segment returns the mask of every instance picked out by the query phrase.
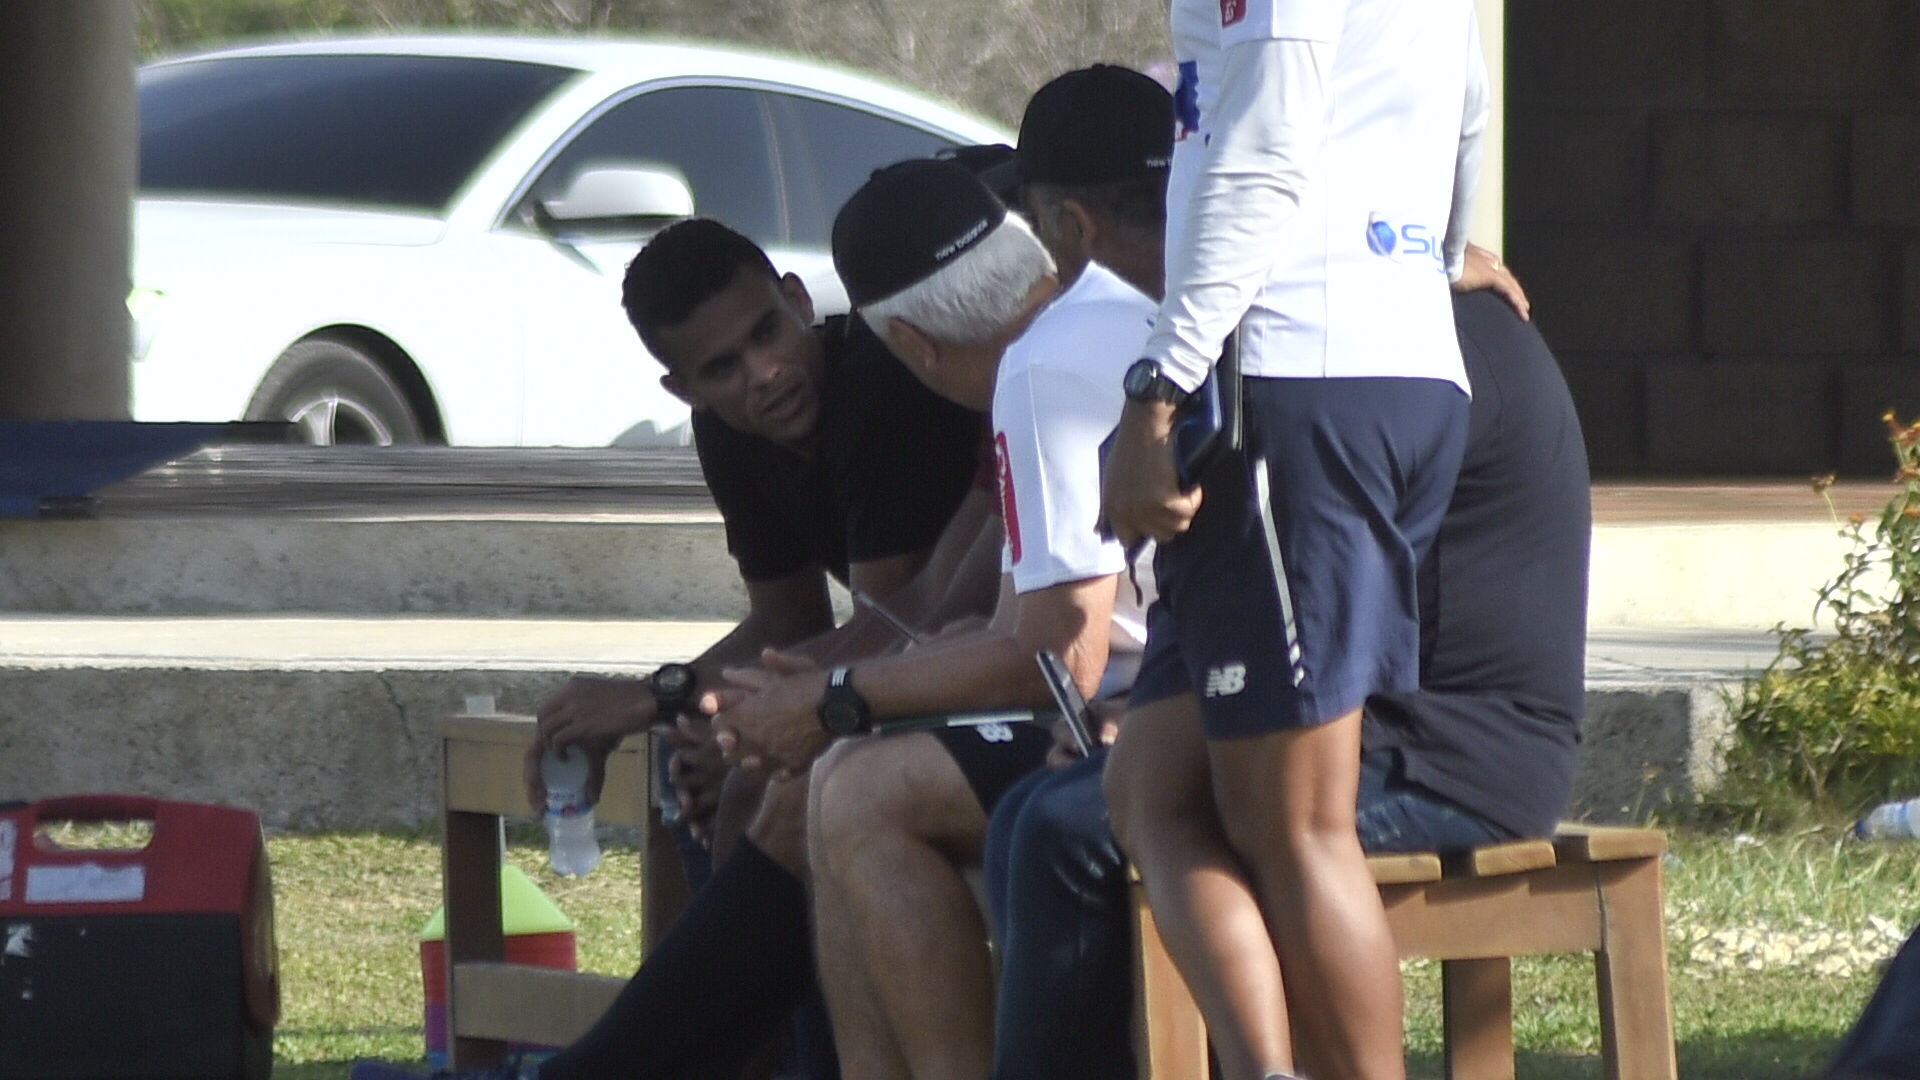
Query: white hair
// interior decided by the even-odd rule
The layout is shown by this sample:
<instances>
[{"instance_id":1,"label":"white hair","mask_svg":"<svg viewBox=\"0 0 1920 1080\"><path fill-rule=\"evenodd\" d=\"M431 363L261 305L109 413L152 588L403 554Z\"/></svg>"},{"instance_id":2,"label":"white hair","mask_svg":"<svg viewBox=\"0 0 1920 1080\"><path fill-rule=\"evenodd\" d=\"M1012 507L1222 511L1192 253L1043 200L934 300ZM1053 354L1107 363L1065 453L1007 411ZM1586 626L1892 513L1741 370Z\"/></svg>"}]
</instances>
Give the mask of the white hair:
<instances>
[{"instance_id":1,"label":"white hair","mask_svg":"<svg viewBox=\"0 0 1920 1080\"><path fill-rule=\"evenodd\" d=\"M926 278L894 294L863 306L859 312L875 333L885 338L888 320L901 319L935 340L968 346L991 339L1021 315L1033 286L1043 277L1056 271L1053 259L1022 218L1009 212L1003 222L973 247Z\"/></svg>"}]
</instances>

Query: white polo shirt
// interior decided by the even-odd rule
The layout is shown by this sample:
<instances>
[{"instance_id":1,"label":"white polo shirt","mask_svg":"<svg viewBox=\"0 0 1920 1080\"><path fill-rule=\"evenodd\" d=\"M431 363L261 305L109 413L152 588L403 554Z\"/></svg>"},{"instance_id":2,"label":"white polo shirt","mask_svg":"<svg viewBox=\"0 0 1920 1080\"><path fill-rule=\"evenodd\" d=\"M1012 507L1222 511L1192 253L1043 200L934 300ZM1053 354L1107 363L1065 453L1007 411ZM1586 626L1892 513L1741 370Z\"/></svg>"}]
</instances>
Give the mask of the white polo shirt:
<instances>
[{"instance_id":1,"label":"white polo shirt","mask_svg":"<svg viewBox=\"0 0 1920 1080\"><path fill-rule=\"evenodd\" d=\"M1204 151L1191 179L1180 176L1184 152L1177 148L1173 191L1192 190L1185 202L1169 201L1168 294L1144 355L1160 362L1174 381L1190 389L1203 379L1227 333L1240 324L1245 373L1273 377L1428 376L1467 385L1452 327L1448 281L1464 253L1466 219L1488 103L1472 0L1174 0L1175 49L1188 49L1197 88Z\"/></svg>"},{"instance_id":2,"label":"white polo shirt","mask_svg":"<svg viewBox=\"0 0 1920 1080\"><path fill-rule=\"evenodd\" d=\"M1099 447L1116 426L1125 403L1121 383L1126 368L1140 356L1154 317L1154 302L1105 267L1093 262L1034 318L1023 335L1006 348L998 371L991 413L1005 526L1002 566L1020 593L1128 570L1122 545L1098 534L1101 493ZM1153 599L1150 558L1143 554L1137 568L1145 602L1123 578L1116 592L1110 650L1137 653L1146 639L1144 609Z\"/></svg>"}]
</instances>

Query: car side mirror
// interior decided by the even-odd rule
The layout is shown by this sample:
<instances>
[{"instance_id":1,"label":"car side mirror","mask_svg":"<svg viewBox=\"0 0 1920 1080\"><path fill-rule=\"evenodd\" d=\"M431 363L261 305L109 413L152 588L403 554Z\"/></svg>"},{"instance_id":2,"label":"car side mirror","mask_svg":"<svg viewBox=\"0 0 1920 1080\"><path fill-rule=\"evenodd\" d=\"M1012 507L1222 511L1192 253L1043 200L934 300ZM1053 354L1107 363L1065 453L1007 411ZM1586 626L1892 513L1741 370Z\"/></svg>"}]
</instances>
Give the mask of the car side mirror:
<instances>
[{"instance_id":1,"label":"car side mirror","mask_svg":"<svg viewBox=\"0 0 1920 1080\"><path fill-rule=\"evenodd\" d=\"M589 168L576 175L561 196L538 204L544 218L556 224L613 224L641 219L666 219L690 217L695 211L693 194L684 176L672 168L645 166Z\"/></svg>"}]
</instances>

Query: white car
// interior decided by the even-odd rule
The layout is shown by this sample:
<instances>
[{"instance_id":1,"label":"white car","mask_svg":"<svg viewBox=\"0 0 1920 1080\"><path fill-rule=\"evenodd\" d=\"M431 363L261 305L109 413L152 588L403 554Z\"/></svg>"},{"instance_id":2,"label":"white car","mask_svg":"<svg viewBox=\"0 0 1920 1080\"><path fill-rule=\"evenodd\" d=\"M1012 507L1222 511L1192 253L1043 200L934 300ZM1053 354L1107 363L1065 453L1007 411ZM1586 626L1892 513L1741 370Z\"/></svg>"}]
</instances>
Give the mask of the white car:
<instances>
[{"instance_id":1,"label":"white car","mask_svg":"<svg viewBox=\"0 0 1920 1080\"><path fill-rule=\"evenodd\" d=\"M624 266L649 233L693 212L723 220L765 246L778 268L804 278L822 314L846 309L827 249L831 221L840 204L877 166L959 145L1010 141L994 126L904 91L816 64L715 48L591 39L461 37L308 42L236 49L150 64L139 71L141 185L135 218L133 412L139 421L293 419L310 442L581 446L684 442L687 409L658 386L659 368L641 346L618 304Z\"/></svg>"}]
</instances>

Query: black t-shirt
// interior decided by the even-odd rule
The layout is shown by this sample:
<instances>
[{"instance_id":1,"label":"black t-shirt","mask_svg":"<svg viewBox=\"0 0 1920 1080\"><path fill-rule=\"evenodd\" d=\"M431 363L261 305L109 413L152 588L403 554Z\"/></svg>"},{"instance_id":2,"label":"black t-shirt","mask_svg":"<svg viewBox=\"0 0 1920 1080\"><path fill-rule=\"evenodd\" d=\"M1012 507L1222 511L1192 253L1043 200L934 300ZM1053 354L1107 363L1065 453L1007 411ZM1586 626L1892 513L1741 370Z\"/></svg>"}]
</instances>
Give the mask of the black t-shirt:
<instances>
[{"instance_id":1,"label":"black t-shirt","mask_svg":"<svg viewBox=\"0 0 1920 1080\"><path fill-rule=\"evenodd\" d=\"M709 412L695 411L692 430L706 482L724 520L728 545L745 581L771 581L817 564L845 583L850 564L923 550L934 544L968 490L977 467L977 450L984 422L982 415L939 397L914 378L859 318L834 316L823 325L825 360L819 418L811 457L802 457L761 437L735 431Z\"/></svg>"},{"instance_id":2,"label":"black t-shirt","mask_svg":"<svg viewBox=\"0 0 1920 1080\"><path fill-rule=\"evenodd\" d=\"M1472 389L1468 439L1459 479L1431 555L1421 569L1421 691L1376 696L1368 702L1366 735L1368 747L1397 747L1404 777L1523 835L1549 835L1570 797L1583 703L1585 634L1591 516L1588 466L1580 426L1565 382L1543 339L1493 292L1479 291L1454 297L1456 327Z\"/></svg>"}]
</instances>

